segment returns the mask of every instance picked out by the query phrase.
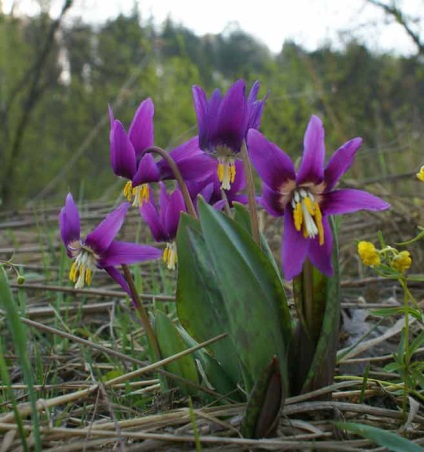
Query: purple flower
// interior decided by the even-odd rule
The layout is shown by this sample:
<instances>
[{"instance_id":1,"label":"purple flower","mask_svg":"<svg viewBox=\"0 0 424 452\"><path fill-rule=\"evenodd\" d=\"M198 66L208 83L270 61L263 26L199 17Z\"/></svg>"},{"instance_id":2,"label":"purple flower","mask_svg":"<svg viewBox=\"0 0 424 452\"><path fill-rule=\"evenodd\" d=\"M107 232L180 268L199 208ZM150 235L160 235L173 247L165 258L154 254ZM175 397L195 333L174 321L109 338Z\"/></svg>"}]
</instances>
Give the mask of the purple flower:
<instances>
[{"instance_id":1,"label":"purple flower","mask_svg":"<svg viewBox=\"0 0 424 452\"><path fill-rule=\"evenodd\" d=\"M165 242L167 245L163 253L163 259L166 263L169 269L175 269L177 258L177 253L175 241L181 212L186 210L185 204L180 190L176 189L169 195L164 184L160 181L159 203L158 207L151 199L140 207L140 214L149 227L151 231L153 238L156 242Z\"/></svg>"},{"instance_id":2,"label":"purple flower","mask_svg":"<svg viewBox=\"0 0 424 452\"><path fill-rule=\"evenodd\" d=\"M265 100L260 101L256 100L259 88L259 83L255 82L246 100L244 80L237 80L230 88L223 98L219 89L214 90L209 100L201 87L194 85L193 91L194 104L197 118L199 134L199 143L202 150L218 157L218 175L222 189L229 190L232 182L234 182L236 169L234 164L236 156L240 151L249 128L259 128Z\"/></svg>"},{"instance_id":3,"label":"purple flower","mask_svg":"<svg viewBox=\"0 0 424 452\"><path fill-rule=\"evenodd\" d=\"M75 283L75 288L82 288L85 283L89 285L92 279L92 273L97 268L106 270L112 278L120 284L126 292L130 294L128 286L124 278L115 267L124 264L129 264L159 258L162 252L154 247L125 242L115 241L115 237L122 225L130 204L123 203L106 217L98 226L83 239L80 236L80 221L78 209L70 192L66 198L65 205L60 212L59 219L61 238L66 247L68 257L74 260L69 275L70 280Z\"/></svg>"},{"instance_id":4,"label":"purple flower","mask_svg":"<svg viewBox=\"0 0 424 452\"><path fill-rule=\"evenodd\" d=\"M304 139L304 152L297 174L294 165L288 155L255 130L250 130L248 136L248 148L253 163L263 182L262 204L269 213L275 216L284 216L282 263L285 279L290 280L301 272L303 262L307 258L323 273L330 276L334 273L331 258L333 241L327 215L348 213L363 209L370 210L383 210L391 207L385 201L364 191L351 189L334 189L337 182L353 163L354 157L362 142L362 138L354 138L346 143L336 151L325 166L324 130L321 120L316 116L312 116L307 128Z\"/></svg>"},{"instance_id":5,"label":"purple flower","mask_svg":"<svg viewBox=\"0 0 424 452\"><path fill-rule=\"evenodd\" d=\"M201 182L192 182L187 183L191 198L196 202L196 197L200 194L206 202L218 210L221 210L227 201L231 208L234 201L243 204L247 204L248 200L246 195L240 192L244 190L246 183L243 164L240 160L235 162L236 173L234 181L231 185L230 189L222 193L221 184L215 171L208 180ZM223 198L224 195L226 199Z\"/></svg>"},{"instance_id":6,"label":"purple flower","mask_svg":"<svg viewBox=\"0 0 424 452\"><path fill-rule=\"evenodd\" d=\"M110 153L111 163L114 173L129 180L124 189L124 196L130 201L134 199L133 205L137 206L141 205L149 199L149 188L147 184L165 179L174 178L167 162L163 160L156 162L152 154L145 152L154 145L154 128L153 124L154 106L153 101L149 98L140 103L127 133L122 123L114 118L112 110L109 105L109 115L111 127L110 138ZM211 170L211 159L206 157L199 148L198 138L195 137L171 151L170 155L177 164L184 179L200 179L208 177Z\"/></svg>"}]
</instances>

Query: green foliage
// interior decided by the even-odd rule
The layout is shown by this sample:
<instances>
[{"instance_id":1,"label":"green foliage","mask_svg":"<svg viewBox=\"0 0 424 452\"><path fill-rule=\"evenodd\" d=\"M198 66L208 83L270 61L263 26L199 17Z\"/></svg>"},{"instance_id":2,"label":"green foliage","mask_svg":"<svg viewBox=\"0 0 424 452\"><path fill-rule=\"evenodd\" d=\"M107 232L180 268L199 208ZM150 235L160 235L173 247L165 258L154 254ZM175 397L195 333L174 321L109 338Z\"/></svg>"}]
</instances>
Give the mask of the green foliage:
<instances>
[{"instance_id":1,"label":"green foliage","mask_svg":"<svg viewBox=\"0 0 424 452\"><path fill-rule=\"evenodd\" d=\"M0 19L0 117L2 124L0 147L1 170L0 183L4 205L63 194L67 190L78 191L83 179L88 197L113 196L119 193L109 163L107 103L113 104L115 115L128 127L139 102L150 95L155 103L156 143L163 147L174 147L197 133L190 90L193 84L203 85L209 92L216 87L225 88L237 78L243 77L251 84L256 78L262 82L262 95L269 93L262 130L271 141L279 142L284 137L285 152L296 156L304 131L304 125L312 113L320 113L331 126L327 141L329 149L356 135L362 136L369 152L363 165L355 165L354 174L366 177L409 170L419 163L393 153L382 156L380 148L400 149L406 146L417 150L422 147L418 139L424 115L424 102L416 102L424 95L424 72L418 59L372 54L364 45L351 41L342 52L325 47L310 53L294 43L286 42L278 55L272 56L267 48L237 27L228 27L223 34L200 36L168 19L160 30L144 22L135 11L128 16L121 15L97 27L78 21L63 27L60 40L53 41L42 68L34 69L52 22L45 14L27 20L5 15ZM31 84L38 73L40 78L35 91L31 93ZM28 118L23 120L29 104L31 108Z\"/></svg>"},{"instance_id":2,"label":"green foliage","mask_svg":"<svg viewBox=\"0 0 424 452\"><path fill-rule=\"evenodd\" d=\"M397 452L422 452L424 449L420 446L410 441L395 434L373 426L351 423L335 423L336 426L343 429L373 441L374 443L386 448L390 451Z\"/></svg>"},{"instance_id":3,"label":"green foliage","mask_svg":"<svg viewBox=\"0 0 424 452\"><path fill-rule=\"evenodd\" d=\"M208 335L225 332L229 333L229 340L220 342L215 345L214 352L218 360L236 382L240 382L237 365L241 367L246 389L248 394L264 370L276 355L280 364L283 384L287 390L286 352L291 336L291 321L281 280L270 260L256 244L245 229L234 221L216 211L199 199L200 228L195 222L184 217L180 225L177 241L180 268L177 286L177 304L178 314L182 324L196 340L208 339Z\"/></svg>"}]
</instances>

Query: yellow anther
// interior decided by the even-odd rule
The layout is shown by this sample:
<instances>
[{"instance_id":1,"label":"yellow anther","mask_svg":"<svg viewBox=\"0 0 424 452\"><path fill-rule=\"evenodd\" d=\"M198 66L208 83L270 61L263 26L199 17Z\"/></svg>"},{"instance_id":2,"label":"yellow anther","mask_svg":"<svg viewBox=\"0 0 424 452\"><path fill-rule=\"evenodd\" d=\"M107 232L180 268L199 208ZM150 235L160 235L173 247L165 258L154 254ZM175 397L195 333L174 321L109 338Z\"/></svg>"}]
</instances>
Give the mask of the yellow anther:
<instances>
[{"instance_id":1,"label":"yellow anther","mask_svg":"<svg viewBox=\"0 0 424 452\"><path fill-rule=\"evenodd\" d=\"M130 181L128 181L125 186L123 192L125 198L130 202L131 202L133 193L132 182Z\"/></svg>"},{"instance_id":2,"label":"yellow anther","mask_svg":"<svg viewBox=\"0 0 424 452\"><path fill-rule=\"evenodd\" d=\"M322 214L318 203L314 201L314 213L315 223L317 227L318 230L319 244L322 245L324 244L324 231L322 223Z\"/></svg>"},{"instance_id":3,"label":"yellow anther","mask_svg":"<svg viewBox=\"0 0 424 452\"><path fill-rule=\"evenodd\" d=\"M78 271L77 263L74 261L71 266L70 272L69 273L69 277L70 281L75 283L77 280L77 269Z\"/></svg>"},{"instance_id":4,"label":"yellow anther","mask_svg":"<svg viewBox=\"0 0 424 452\"><path fill-rule=\"evenodd\" d=\"M314 214L314 206L316 203L313 204L311 200L307 195L303 200L304 205L305 205L309 213L313 216Z\"/></svg>"},{"instance_id":5,"label":"yellow anther","mask_svg":"<svg viewBox=\"0 0 424 452\"><path fill-rule=\"evenodd\" d=\"M231 183L233 183L235 180L236 172L236 168L234 163L229 163L229 168L230 176L229 178Z\"/></svg>"},{"instance_id":6,"label":"yellow anther","mask_svg":"<svg viewBox=\"0 0 424 452\"><path fill-rule=\"evenodd\" d=\"M217 173L219 181L222 182L224 177L224 164L220 162L219 162L217 170Z\"/></svg>"},{"instance_id":7,"label":"yellow anther","mask_svg":"<svg viewBox=\"0 0 424 452\"><path fill-rule=\"evenodd\" d=\"M297 202L293 212L294 220L295 227L297 231L300 231L302 226L303 220L303 216L301 203L299 202L298 204Z\"/></svg>"},{"instance_id":8,"label":"yellow anther","mask_svg":"<svg viewBox=\"0 0 424 452\"><path fill-rule=\"evenodd\" d=\"M85 276L85 280L87 284L87 285L91 285L92 277L92 270L88 268L86 270Z\"/></svg>"},{"instance_id":9,"label":"yellow anther","mask_svg":"<svg viewBox=\"0 0 424 452\"><path fill-rule=\"evenodd\" d=\"M177 251L175 242L169 242L171 243L167 243L167 246L164 250L162 258L165 263L167 264L167 268L173 271L176 267L177 259Z\"/></svg>"}]
</instances>

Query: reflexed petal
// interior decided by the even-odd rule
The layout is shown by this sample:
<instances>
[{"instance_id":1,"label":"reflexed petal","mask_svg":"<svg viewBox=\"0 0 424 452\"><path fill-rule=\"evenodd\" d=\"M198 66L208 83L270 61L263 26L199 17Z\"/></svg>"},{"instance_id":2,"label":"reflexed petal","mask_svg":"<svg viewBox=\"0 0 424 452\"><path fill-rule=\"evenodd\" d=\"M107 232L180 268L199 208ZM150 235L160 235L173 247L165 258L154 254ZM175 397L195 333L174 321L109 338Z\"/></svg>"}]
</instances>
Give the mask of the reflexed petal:
<instances>
[{"instance_id":1,"label":"reflexed petal","mask_svg":"<svg viewBox=\"0 0 424 452\"><path fill-rule=\"evenodd\" d=\"M360 210L371 210L375 211L388 209L391 205L380 198L362 190L350 189L339 189L325 194L322 202L321 203L322 210L324 215L343 214L353 212Z\"/></svg>"},{"instance_id":2,"label":"reflexed petal","mask_svg":"<svg viewBox=\"0 0 424 452\"><path fill-rule=\"evenodd\" d=\"M278 217L283 215L286 207L282 203L282 197L280 193L270 188L265 184L263 186L263 191L260 203L264 208L267 212L273 216Z\"/></svg>"},{"instance_id":3,"label":"reflexed petal","mask_svg":"<svg viewBox=\"0 0 424 452\"><path fill-rule=\"evenodd\" d=\"M116 175L124 177L131 180L135 173L136 169L136 159L134 149L129 139L121 122L115 119L110 136L110 157L113 170Z\"/></svg>"},{"instance_id":4,"label":"reflexed petal","mask_svg":"<svg viewBox=\"0 0 424 452\"><path fill-rule=\"evenodd\" d=\"M108 214L104 220L90 233L87 236L85 242L97 252L103 254L111 244L121 227L124 221L125 216L131 203L125 202L112 212Z\"/></svg>"},{"instance_id":5,"label":"reflexed petal","mask_svg":"<svg viewBox=\"0 0 424 452\"><path fill-rule=\"evenodd\" d=\"M152 154L146 153L141 159L138 165L137 171L132 180L133 187L141 185L145 183L156 182L159 180L159 171L156 163Z\"/></svg>"},{"instance_id":6,"label":"reflexed petal","mask_svg":"<svg viewBox=\"0 0 424 452\"><path fill-rule=\"evenodd\" d=\"M159 183L160 188L159 193L159 217L160 221L164 228L166 233L168 232L165 225L166 225L166 212L168 208L169 200L170 196L167 192L165 184L162 182Z\"/></svg>"},{"instance_id":7,"label":"reflexed petal","mask_svg":"<svg viewBox=\"0 0 424 452\"><path fill-rule=\"evenodd\" d=\"M323 245L319 245L319 241L318 238L312 239L310 241L308 256L312 264L316 267L323 273L328 276L332 276L334 272L332 262L333 237L331 229L327 217L322 217L322 223L324 231L324 241Z\"/></svg>"},{"instance_id":8,"label":"reflexed petal","mask_svg":"<svg viewBox=\"0 0 424 452\"><path fill-rule=\"evenodd\" d=\"M295 169L290 157L274 144L268 141L261 133L254 129L250 129L247 136L247 142L249 154L253 164L260 177L271 189L278 190L282 185L290 180L296 180Z\"/></svg>"},{"instance_id":9,"label":"reflexed petal","mask_svg":"<svg viewBox=\"0 0 424 452\"><path fill-rule=\"evenodd\" d=\"M129 287L127 282L124 277L116 268L112 267L105 267L104 270L117 282L128 295L132 298L132 295Z\"/></svg>"},{"instance_id":10,"label":"reflexed petal","mask_svg":"<svg viewBox=\"0 0 424 452\"><path fill-rule=\"evenodd\" d=\"M302 272L302 266L308 252L310 240L304 238L302 233L296 230L293 221L292 212L287 209L284 219L283 244L282 245L282 266L285 279L290 280Z\"/></svg>"},{"instance_id":11,"label":"reflexed petal","mask_svg":"<svg viewBox=\"0 0 424 452\"><path fill-rule=\"evenodd\" d=\"M322 122L317 116L313 115L310 120L305 133L304 142L304 148L302 160L300 164L297 179L298 186L299 185L305 182L311 182L318 184L322 182L324 175L325 145L324 144L324 130Z\"/></svg>"},{"instance_id":12,"label":"reflexed petal","mask_svg":"<svg viewBox=\"0 0 424 452\"><path fill-rule=\"evenodd\" d=\"M326 190L328 191L332 190L335 185L342 175L343 176L353 163L355 155L362 143L362 138L354 138L343 145L332 155L324 171L324 178L326 186Z\"/></svg>"},{"instance_id":13,"label":"reflexed petal","mask_svg":"<svg viewBox=\"0 0 424 452\"><path fill-rule=\"evenodd\" d=\"M143 219L147 224L152 234L153 238L156 242L161 242L167 240L167 235L161 222L159 218L159 215L156 207L150 199L148 202L143 204L140 208L140 213Z\"/></svg>"},{"instance_id":14,"label":"reflexed petal","mask_svg":"<svg viewBox=\"0 0 424 452\"><path fill-rule=\"evenodd\" d=\"M212 174L216 174L218 164L217 160L207 155L203 154L202 155L198 155L190 159L186 159L182 160L178 163L178 167L182 176L184 180L188 181L192 180L197 181L203 181L211 177Z\"/></svg>"},{"instance_id":15,"label":"reflexed petal","mask_svg":"<svg viewBox=\"0 0 424 452\"><path fill-rule=\"evenodd\" d=\"M77 206L76 205L70 192L68 194L65 201L65 206L61 210L59 217L60 232L63 243L67 246L71 242L80 239L80 220Z\"/></svg>"},{"instance_id":16,"label":"reflexed petal","mask_svg":"<svg viewBox=\"0 0 424 452\"><path fill-rule=\"evenodd\" d=\"M253 84L248 96L248 103L253 103L256 101L260 86L259 81L255 81L254 84Z\"/></svg>"},{"instance_id":17,"label":"reflexed petal","mask_svg":"<svg viewBox=\"0 0 424 452\"><path fill-rule=\"evenodd\" d=\"M165 229L170 239L174 239L176 236L180 217L181 211L185 212L186 209L183 197L180 190L176 189L169 197L168 205L166 210L165 223Z\"/></svg>"},{"instance_id":18,"label":"reflexed petal","mask_svg":"<svg viewBox=\"0 0 424 452\"><path fill-rule=\"evenodd\" d=\"M154 127L153 123L154 109L154 105L151 98L146 98L139 106L135 114L128 133L129 138L134 148L136 156L138 157L148 148L154 145Z\"/></svg>"},{"instance_id":19,"label":"reflexed petal","mask_svg":"<svg viewBox=\"0 0 424 452\"><path fill-rule=\"evenodd\" d=\"M198 137L194 137L171 151L169 154L177 164L183 178L185 181L197 180L201 181L209 177L214 172L216 172L217 164L215 159L206 155L200 149L198 143ZM162 180L175 178L167 161L163 159L158 162L157 166L159 170L160 178Z\"/></svg>"},{"instance_id":20,"label":"reflexed petal","mask_svg":"<svg viewBox=\"0 0 424 452\"><path fill-rule=\"evenodd\" d=\"M143 245L127 242L114 241L102 256L102 258L99 263L103 267L115 266L125 264L131 264L144 261L157 259L161 257L162 251L152 246Z\"/></svg>"},{"instance_id":21,"label":"reflexed petal","mask_svg":"<svg viewBox=\"0 0 424 452\"><path fill-rule=\"evenodd\" d=\"M224 144L230 148L235 153L239 152L246 131L247 121L247 105L245 95L245 82L242 80L238 80L230 88L221 103L216 121L216 128L210 138L213 145L217 145ZM209 120L212 120L212 115Z\"/></svg>"},{"instance_id":22,"label":"reflexed petal","mask_svg":"<svg viewBox=\"0 0 424 452\"><path fill-rule=\"evenodd\" d=\"M206 94L202 88L196 85L192 89L195 111L197 119L198 127L198 133L204 147L207 147L208 141L208 104Z\"/></svg>"}]
</instances>

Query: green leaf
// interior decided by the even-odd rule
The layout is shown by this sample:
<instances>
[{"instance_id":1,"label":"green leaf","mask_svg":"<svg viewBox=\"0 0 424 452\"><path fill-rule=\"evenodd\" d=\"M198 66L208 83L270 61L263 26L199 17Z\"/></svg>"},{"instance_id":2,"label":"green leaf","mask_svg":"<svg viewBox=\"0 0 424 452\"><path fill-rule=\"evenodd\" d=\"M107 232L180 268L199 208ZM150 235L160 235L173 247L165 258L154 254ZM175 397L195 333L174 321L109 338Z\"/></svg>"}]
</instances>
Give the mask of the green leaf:
<instances>
[{"instance_id":1,"label":"green leaf","mask_svg":"<svg viewBox=\"0 0 424 452\"><path fill-rule=\"evenodd\" d=\"M222 395L228 395L229 399L237 401L244 401L237 386L228 375L226 371L213 356L211 356L204 348L193 352L194 359L198 361L198 365L201 366L201 377L206 377L204 383L212 389ZM190 348L198 344L181 326L178 329L187 346Z\"/></svg>"},{"instance_id":2,"label":"green leaf","mask_svg":"<svg viewBox=\"0 0 424 452\"><path fill-rule=\"evenodd\" d=\"M278 357L285 385L287 383L286 350L291 338L291 320L283 287L279 276L268 257L253 240L246 229L199 199L199 212L201 227L214 271L215 279L212 285L221 292L223 299L222 312L220 323L228 333L233 342L243 369L248 393L274 355Z\"/></svg>"},{"instance_id":3,"label":"green leaf","mask_svg":"<svg viewBox=\"0 0 424 452\"><path fill-rule=\"evenodd\" d=\"M383 308L371 311L371 315L386 317L399 314L406 315L406 312L407 313L415 318L420 321L422 321L422 317L421 313L417 310L411 307L398 306L398 307Z\"/></svg>"},{"instance_id":4,"label":"green leaf","mask_svg":"<svg viewBox=\"0 0 424 452\"><path fill-rule=\"evenodd\" d=\"M216 276L205 241L202 235L199 222L186 214L182 214L177 235L178 271L176 297L176 306L179 319L185 330L198 342L203 342L222 333L229 332L223 316L225 311L223 297L219 288L216 284ZM236 350L230 338L226 338L210 346L213 355L225 371L228 376L234 384L241 383L242 376Z\"/></svg>"},{"instance_id":5,"label":"green leaf","mask_svg":"<svg viewBox=\"0 0 424 452\"><path fill-rule=\"evenodd\" d=\"M328 277L323 274L308 261L305 262L302 273L293 282L294 294L296 307L299 313L300 322L297 328L290 354L291 370L291 379L293 390L292 394L296 394L315 390L332 383L335 368L338 339L338 329L340 313L340 280L338 254L337 232L334 220L330 218L334 238L333 257L334 276Z\"/></svg>"},{"instance_id":6,"label":"green leaf","mask_svg":"<svg viewBox=\"0 0 424 452\"><path fill-rule=\"evenodd\" d=\"M276 436L281 406L284 399L283 389L280 366L276 357L274 357L269 365L263 371L259 378L256 382L250 395L243 420L241 430L243 437L252 438L259 438Z\"/></svg>"},{"instance_id":7,"label":"green leaf","mask_svg":"<svg viewBox=\"0 0 424 452\"><path fill-rule=\"evenodd\" d=\"M395 434L376 427L353 423L334 423L338 428L346 430L368 439L381 446L386 448L391 451L396 452L423 452L424 448L406 439Z\"/></svg>"},{"instance_id":8,"label":"green leaf","mask_svg":"<svg viewBox=\"0 0 424 452\"><path fill-rule=\"evenodd\" d=\"M155 317L155 329L162 358L167 358L188 349L177 328L166 314L158 310ZM199 381L196 366L192 355L185 355L165 366L167 371L199 385ZM193 395L197 393L196 389L182 382L177 381L175 384L180 388L182 392L188 395Z\"/></svg>"}]
</instances>

